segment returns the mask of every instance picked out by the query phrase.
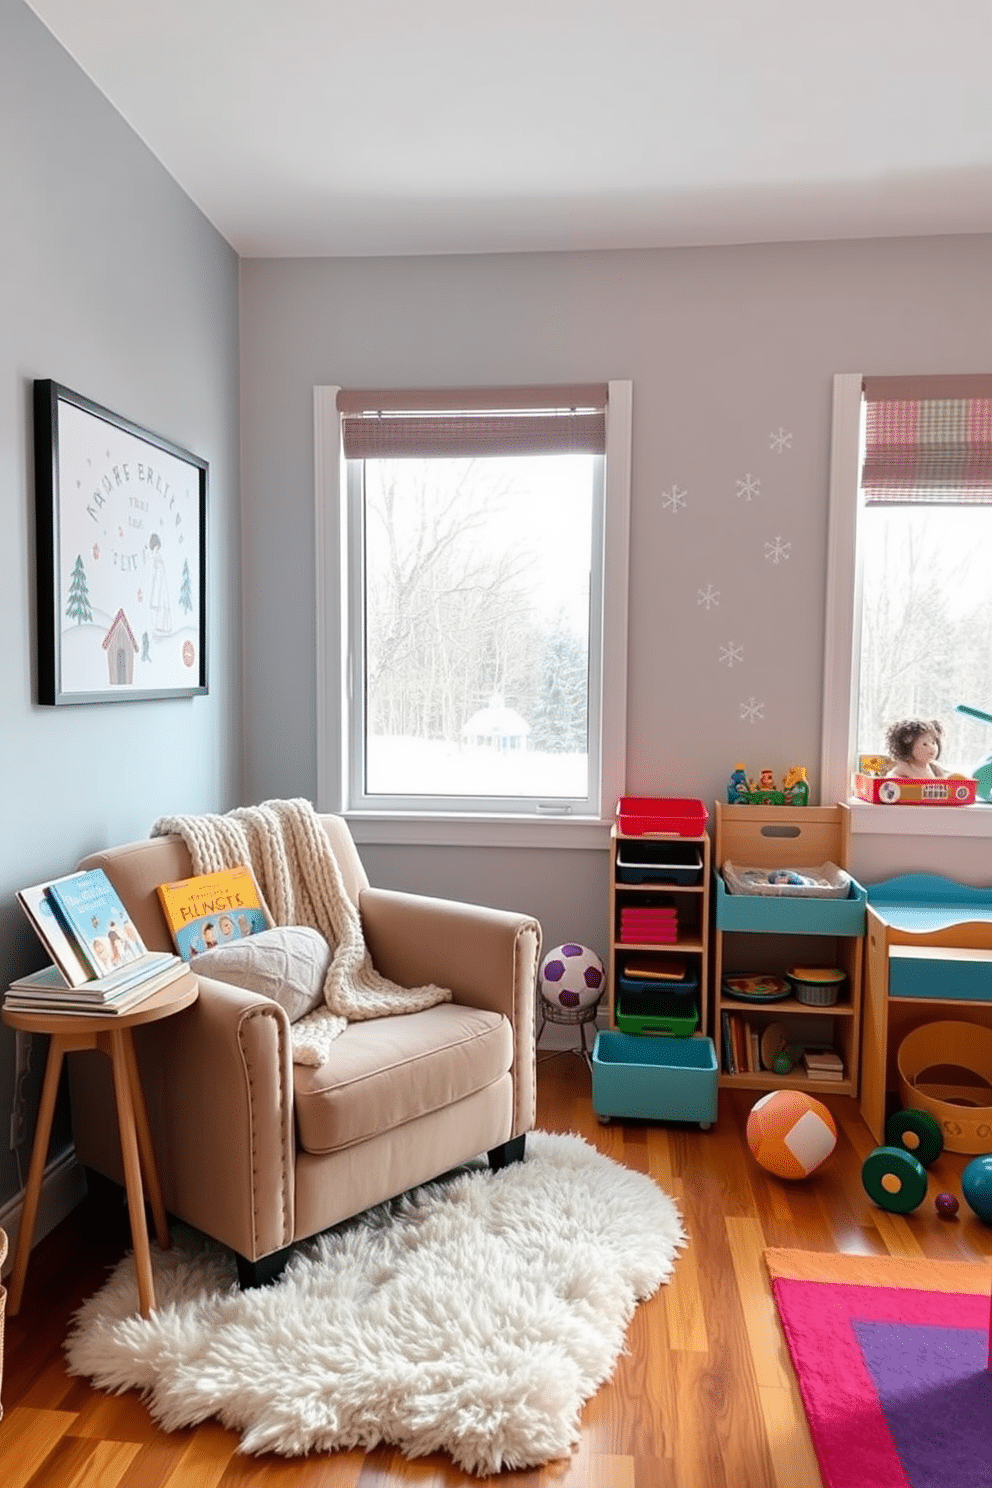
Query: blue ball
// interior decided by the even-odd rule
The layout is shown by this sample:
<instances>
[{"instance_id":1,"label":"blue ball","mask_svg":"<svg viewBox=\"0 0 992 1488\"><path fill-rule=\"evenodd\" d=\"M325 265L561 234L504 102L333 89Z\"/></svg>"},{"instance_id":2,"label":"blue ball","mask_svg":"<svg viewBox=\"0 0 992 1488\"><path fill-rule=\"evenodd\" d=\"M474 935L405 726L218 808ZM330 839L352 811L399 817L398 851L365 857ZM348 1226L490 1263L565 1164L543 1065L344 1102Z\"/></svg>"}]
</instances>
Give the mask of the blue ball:
<instances>
[{"instance_id":1,"label":"blue ball","mask_svg":"<svg viewBox=\"0 0 992 1488\"><path fill-rule=\"evenodd\" d=\"M985 1223L992 1224L992 1154L983 1154L971 1160L963 1170L961 1179L963 1195L971 1208Z\"/></svg>"}]
</instances>

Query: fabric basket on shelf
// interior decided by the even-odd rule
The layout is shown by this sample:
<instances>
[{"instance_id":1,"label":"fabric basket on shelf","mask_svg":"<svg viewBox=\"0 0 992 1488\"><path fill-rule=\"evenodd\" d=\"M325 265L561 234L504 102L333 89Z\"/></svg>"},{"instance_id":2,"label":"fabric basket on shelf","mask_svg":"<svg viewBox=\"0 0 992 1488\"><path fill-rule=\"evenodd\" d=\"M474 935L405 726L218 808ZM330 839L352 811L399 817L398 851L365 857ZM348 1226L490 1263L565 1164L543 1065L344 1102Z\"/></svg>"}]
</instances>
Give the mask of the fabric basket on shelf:
<instances>
[{"instance_id":1,"label":"fabric basket on shelf","mask_svg":"<svg viewBox=\"0 0 992 1488\"><path fill-rule=\"evenodd\" d=\"M722 872L728 892L732 894L769 896L789 898L848 898L851 891L851 876L832 862L801 868L769 868L736 865L728 859L724 862Z\"/></svg>"}]
</instances>

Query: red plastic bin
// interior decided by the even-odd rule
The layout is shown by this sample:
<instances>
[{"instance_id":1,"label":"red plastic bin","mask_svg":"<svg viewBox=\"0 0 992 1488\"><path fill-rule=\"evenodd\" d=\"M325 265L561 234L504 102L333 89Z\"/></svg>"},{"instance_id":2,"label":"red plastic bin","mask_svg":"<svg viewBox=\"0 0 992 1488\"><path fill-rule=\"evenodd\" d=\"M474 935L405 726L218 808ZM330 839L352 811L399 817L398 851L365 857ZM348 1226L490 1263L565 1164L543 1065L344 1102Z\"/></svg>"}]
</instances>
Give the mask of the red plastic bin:
<instances>
[{"instance_id":1,"label":"red plastic bin","mask_svg":"<svg viewBox=\"0 0 992 1488\"><path fill-rule=\"evenodd\" d=\"M626 835L665 834L699 838L705 831L708 813L705 803L700 799L623 796L618 800L616 813L619 831Z\"/></svg>"}]
</instances>

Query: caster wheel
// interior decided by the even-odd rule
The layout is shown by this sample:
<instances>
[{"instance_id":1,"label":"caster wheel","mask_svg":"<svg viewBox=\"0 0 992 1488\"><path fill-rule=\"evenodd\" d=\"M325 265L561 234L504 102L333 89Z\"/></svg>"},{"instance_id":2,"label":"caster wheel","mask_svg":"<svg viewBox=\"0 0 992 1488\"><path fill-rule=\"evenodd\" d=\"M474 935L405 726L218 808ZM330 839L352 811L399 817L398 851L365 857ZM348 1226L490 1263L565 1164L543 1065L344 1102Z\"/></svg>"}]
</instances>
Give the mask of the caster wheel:
<instances>
[{"instance_id":1,"label":"caster wheel","mask_svg":"<svg viewBox=\"0 0 992 1488\"><path fill-rule=\"evenodd\" d=\"M875 1150L865 1161L862 1168L862 1183L870 1198L882 1209L897 1213L907 1213L918 1207L926 1196L928 1179L925 1170L916 1157L898 1146L883 1146Z\"/></svg>"},{"instance_id":2,"label":"caster wheel","mask_svg":"<svg viewBox=\"0 0 992 1488\"><path fill-rule=\"evenodd\" d=\"M711 1127L711 1122L707 1121L701 1121L699 1124L701 1131L708 1131Z\"/></svg>"},{"instance_id":3,"label":"caster wheel","mask_svg":"<svg viewBox=\"0 0 992 1488\"><path fill-rule=\"evenodd\" d=\"M892 1114L885 1123L885 1141L887 1146L903 1148L917 1159L924 1168L929 1168L944 1150L944 1140L939 1123L928 1112L914 1108L907 1108Z\"/></svg>"},{"instance_id":4,"label":"caster wheel","mask_svg":"<svg viewBox=\"0 0 992 1488\"><path fill-rule=\"evenodd\" d=\"M608 1115L598 1114L597 1117L599 1124L605 1126L610 1124L612 1118Z\"/></svg>"}]
</instances>

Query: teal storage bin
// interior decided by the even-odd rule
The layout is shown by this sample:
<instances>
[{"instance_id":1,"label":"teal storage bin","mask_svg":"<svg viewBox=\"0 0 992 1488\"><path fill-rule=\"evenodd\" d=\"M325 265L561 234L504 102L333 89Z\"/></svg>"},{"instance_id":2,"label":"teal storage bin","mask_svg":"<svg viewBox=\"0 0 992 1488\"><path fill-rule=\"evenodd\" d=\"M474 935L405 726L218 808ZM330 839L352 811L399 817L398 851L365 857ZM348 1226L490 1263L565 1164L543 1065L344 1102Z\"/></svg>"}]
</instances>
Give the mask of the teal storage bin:
<instances>
[{"instance_id":1,"label":"teal storage bin","mask_svg":"<svg viewBox=\"0 0 992 1488\"><path fill-rule=\"evenodd\" d=\"M716 926L722 931L730 930L778 935L795 935L859 937L865 934L865 913L868 895L864 887L852 878L850 895L847 899L729 894L722 873L715 872Z\"/></svg>"},{"instance_id":2,"label":"teal storage bin","mask_svg":"<svg viewBox=\"0 0 992 1488\"><path fill-rule=\"evenodd\" d=\"M718 1063L712 1039L700 1036L684 1039L646 1037L612 1030L599 1030L596 1036L592 1058L593 1108L599 1118L624 1117L696 1122L705 1130L718 1118Z\"/></svg>"}]
</instances>

